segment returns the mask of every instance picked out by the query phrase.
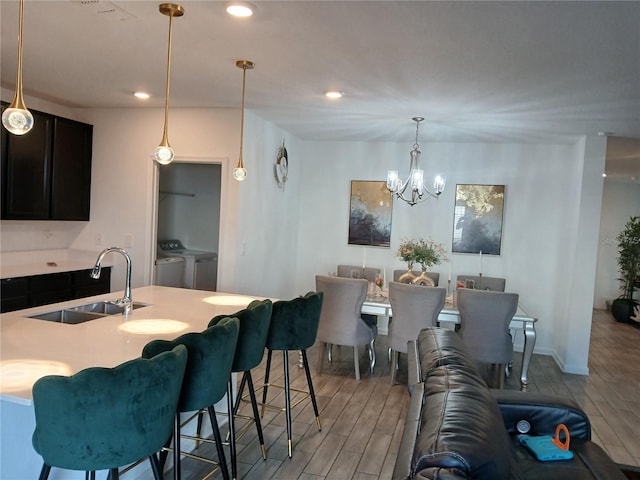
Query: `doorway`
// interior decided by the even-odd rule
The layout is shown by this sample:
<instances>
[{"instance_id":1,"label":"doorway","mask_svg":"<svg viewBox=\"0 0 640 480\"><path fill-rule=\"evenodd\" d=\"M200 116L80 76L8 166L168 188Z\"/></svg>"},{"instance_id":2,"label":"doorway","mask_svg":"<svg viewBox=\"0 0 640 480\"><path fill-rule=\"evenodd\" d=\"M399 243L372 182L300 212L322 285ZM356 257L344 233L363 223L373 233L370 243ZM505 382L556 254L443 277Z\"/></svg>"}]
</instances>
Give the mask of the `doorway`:
<instances>
[{"instance_id":1,"label":"doorway","mask_svg":"<svg viewBox=\"0 0 640 480\"><path fill-rule=\"evenodd\" d=\"M221 177L222 167L221 163L190 162L176 161L169 165L158 168L155 248L158 258L161 253L156 246L158 241L174 239L178 240L189 250L218 253L220 232ZM157 284L157 271L154 260L153 284Z\"/></svg>"}]
</instances>

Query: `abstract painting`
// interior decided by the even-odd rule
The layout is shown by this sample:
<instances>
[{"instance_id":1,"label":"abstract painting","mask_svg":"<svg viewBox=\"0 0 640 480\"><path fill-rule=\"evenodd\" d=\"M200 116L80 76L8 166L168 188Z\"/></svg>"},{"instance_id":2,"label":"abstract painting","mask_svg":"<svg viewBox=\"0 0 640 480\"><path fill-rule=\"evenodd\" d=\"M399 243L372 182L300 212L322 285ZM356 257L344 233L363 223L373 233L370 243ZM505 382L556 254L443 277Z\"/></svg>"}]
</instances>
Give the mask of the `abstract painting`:
<instances>
[{"instance_id":1,"label":"abstract painting","mask_svg":"<svg viewBox=\"0 0 640 480\"><path fill-rule=\"evenodd\" d=\"M392 206L392 196L386 187L386 181L360 181L352 180L351 185L348 244L384 247L390 248Z\"/></svg>"},{"instance_id":2,"label":"abstract painting","mask_svg":"<svg viewBox=\"0 0 640 480\"><path fill-rule=\"evenodd\" d=\"M489 185L459 184L456 187L452 253L479 253L491 255L500 255L505 191L505 185Z\"/></svg>"}]
</instances>

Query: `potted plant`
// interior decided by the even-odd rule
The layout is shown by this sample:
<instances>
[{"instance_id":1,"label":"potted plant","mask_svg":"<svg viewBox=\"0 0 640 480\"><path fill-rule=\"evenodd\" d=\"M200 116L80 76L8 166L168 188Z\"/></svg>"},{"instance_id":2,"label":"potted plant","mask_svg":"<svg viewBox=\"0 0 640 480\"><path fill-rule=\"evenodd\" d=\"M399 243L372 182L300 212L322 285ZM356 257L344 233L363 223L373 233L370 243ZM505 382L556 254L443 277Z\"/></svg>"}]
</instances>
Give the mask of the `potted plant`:
<instances>
[{"instance_id":1,"label":"potted plant","mask_svg":"<svg viewBox=\"0 0 640 480\"><path fill-rule=\"evenodd\" d=\"M620 322L632 322L632 317L637 317L634 314L634 308L638 308L639 302L633 299L634 290L639 287L640 273L640 216L631 216L625 225L624 229L620 232L616 238L618 245L618 250L617 263L619 268L620 278L619 278L622 294L612 302L612 313L615 319Z\"/></svg>"}]
</instances>

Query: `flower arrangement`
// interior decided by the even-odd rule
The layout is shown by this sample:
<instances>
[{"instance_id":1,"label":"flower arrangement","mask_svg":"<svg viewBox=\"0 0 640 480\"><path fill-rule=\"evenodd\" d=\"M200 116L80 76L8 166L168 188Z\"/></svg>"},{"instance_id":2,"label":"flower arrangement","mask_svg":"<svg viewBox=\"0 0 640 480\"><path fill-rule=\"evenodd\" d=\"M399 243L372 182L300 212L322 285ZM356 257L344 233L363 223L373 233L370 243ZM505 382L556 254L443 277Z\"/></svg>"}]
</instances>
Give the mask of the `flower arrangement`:
<instances>
[{"instance_id":1,"label":"flower arrangement","mask_svg":"<svg viewBox=\"0 0 640 480\"><path fill-rule=\"evenodd\" d=\"M429 236L429 239L407 240L402 241L397 252L397 256L404 261L408 262L410 270L414 262L419 263L423 269L448 260L442 244L435 242Z\"/></svg>"}]
</instances>

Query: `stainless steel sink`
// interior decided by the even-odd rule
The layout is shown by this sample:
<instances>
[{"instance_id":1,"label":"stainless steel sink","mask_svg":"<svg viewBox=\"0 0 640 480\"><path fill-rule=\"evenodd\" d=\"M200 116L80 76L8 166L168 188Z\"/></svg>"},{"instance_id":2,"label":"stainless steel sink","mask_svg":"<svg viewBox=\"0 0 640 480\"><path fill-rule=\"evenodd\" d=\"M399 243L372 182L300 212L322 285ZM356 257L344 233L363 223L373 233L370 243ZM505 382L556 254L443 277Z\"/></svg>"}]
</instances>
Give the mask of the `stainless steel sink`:
<instances>
[{"instance_id":1,"label":"stainless steel sink","mask_svg":"<svg viewBox=\"0 0 640 480\"><path fill-rule=\"evenodd\" d=\"M73 310L59 310L57 311L49 312L44 314L36 315L29 318L32 318L67 324L78 324L106 316L89 312Z\"/></svg>"},{"instance_id":2,"label":"stainless steel sink","mask_svg":"<svg viewBox=\"0 0 640 480\"><path fill-rule=\"evenodd\" d=\"M108 302L96 302L92 303L75 307L71 307L70 310L95 313L104 315L108 315L119 314L124 312L124 307ZM147 304L139 303L134 302L130 308L135 309L147 306Z\"/></svg>"},{"instance_id":3,"label":"stainless steel sink","mask_svg":"<svg viewBox=\"0 0 640 480\"><path fill-rule=\"evenodd\" d=\"M108 302L93 302L93 303L82 305L31 316L29 318L37 319L61 323L72 324L77 324L112 315L122 314L124 311L124 307ZM134 302L131 308L135 309L147 306L148 304Z\"/></svg>"}]
</instances>

